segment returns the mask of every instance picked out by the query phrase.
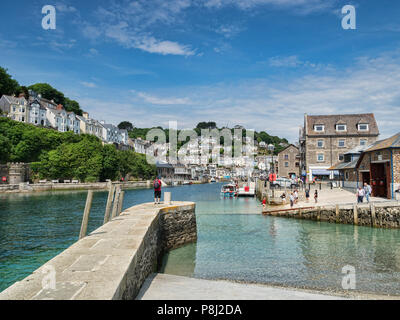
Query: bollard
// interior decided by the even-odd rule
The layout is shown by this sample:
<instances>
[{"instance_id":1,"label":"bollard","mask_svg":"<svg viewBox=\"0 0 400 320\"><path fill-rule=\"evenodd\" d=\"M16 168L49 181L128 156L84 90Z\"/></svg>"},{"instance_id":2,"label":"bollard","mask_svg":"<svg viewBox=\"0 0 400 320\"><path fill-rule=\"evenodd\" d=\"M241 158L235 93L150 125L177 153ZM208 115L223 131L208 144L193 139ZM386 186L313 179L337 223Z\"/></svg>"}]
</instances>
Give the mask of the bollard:
<instances>
[{"instance_id":1,"label":"bollard","mask_svg":"<svg viewBox=\"0 0 400 320\"><path fill-rule=\"evenodd\" d=\"M376 220L376 209L374 204L372 204L370 205L372 225L373 227L377 227Z\"/></svg>"},{"instance_id":2,"label":"bollard","mask_svg":"<svg viewBox=\"0 0 400 320\"><path fill-rule=\"evenodd\" d=\"M93 191L89 189L83 217L81 227L79 238L79 240L85 237L87 232L88 222L90 214L91 207L92 205L93 195Z\"/></svg>"},{"instance_id":3,"label":"bollard","mask_svg":"<svg viewBox=\"0 0 400 320\"><path fill-rule=\"evenodd\" d=\"M124 191L121 191L119 202L118 209L118 216L120 215L123 210L124 197L125 193Z\"/></svg>"},{"instance_id":4,"label":"bollard","mask_svg":"<svg viewBox=\"0 0 400 320\"><path fill-rule=\"evenodd\" d=\"M340 212L339 207L338 203L337 205L336 203L336 223L339 223L340 218L339 217Z\"/></svg>"},{"instance_id":5,"label":"bollard","mask_svg":"<svg viewBox=\"0 0 400 320\"><path fill-rule=\"evenodd\" d=\"M353 208L354 216L354 225L358 225L358 209L357 205L354 205L354 210Z\"/></svg>"},{"instance_id":6,"label":"bollard","mask_svg":"<svg viewBox=\"0 0 400 320\"><path fill-rule=\"evenodd\" d=\"M107 201L105 214L103 224L105 224L109 221L110 217L110 215L113 199L115 191L115 186L111 184L110 189L109 187L109 192Z\"/></svg>"},{"instance_id":7,"label":"bollard","mask_svg":"<svg viewBox=\"0 0 400 320\"><path fill-rule=\"evenodd\" d=\"M121 191L121 187L119 184L116 188L114 200L112 212L111 219L115 218L117 216L119 200Z\"/></svg>"},{"instance_id":8,"label":"bollard","mask_svg":"<svg viewBox=\"0 0 400 320\"><path fill-rule=\"evenodd\" d=\"M164 204L169 205L171 205L171 193L169 192L165 192L164 195Z\"/></svg>"}]
</instances>

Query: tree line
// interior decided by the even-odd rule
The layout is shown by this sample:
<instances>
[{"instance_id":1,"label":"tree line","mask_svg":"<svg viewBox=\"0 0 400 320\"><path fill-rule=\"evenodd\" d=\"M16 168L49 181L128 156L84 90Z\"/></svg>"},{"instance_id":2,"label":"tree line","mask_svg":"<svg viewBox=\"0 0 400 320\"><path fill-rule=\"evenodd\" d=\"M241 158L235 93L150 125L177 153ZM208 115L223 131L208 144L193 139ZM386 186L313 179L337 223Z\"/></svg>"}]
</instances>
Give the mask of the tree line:
<instances>
[{"instance_id":1,"label":"tree line","mask_svg":"<svg viewBox=\"0 0 400 320\"><path fill-rule=\"evenodd\" d=\"M34 178L41 179L78 180L82 182L95 182L110 179L114 181L129 176L139 179L151 179L156 176L156 166L148 164L145 155L140 155L131 150L123 151L119 150L113 145L105 145L94 135L77 135L71 132L62 133L55 130L40 128L6 118L0 118L0 163L19 162L30 163Z\"/></svg>"}]
</instances>

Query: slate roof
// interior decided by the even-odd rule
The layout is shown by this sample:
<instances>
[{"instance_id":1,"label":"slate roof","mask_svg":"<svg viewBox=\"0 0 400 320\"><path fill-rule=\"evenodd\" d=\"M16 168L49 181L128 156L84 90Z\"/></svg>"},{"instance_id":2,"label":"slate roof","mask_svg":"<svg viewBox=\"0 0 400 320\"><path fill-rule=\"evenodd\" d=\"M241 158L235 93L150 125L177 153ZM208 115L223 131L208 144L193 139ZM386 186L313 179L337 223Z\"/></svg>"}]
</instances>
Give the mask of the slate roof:
<instances>
[{"instance_id":1,"label":"slate roof","mask_svg":"<svg viewBox=\"0 0 400 320\"><path fill-rule=\"evenodd\" d=\"M391 148L400 148L400 133L397 134L387 139L376 142L376 143L366 150L364 151L367 152L375 151L379 150Z\"/></svg>"},{"instance_id":2,"label":"slate roof","mask_svg":"<svg viewBox=\"0 0 400 320\"><path fill-rule=\"evenodd\" d=\"M324 136L328 135L330 136L345 135L368 136L379 136L379 131L377 123L375 119L374 114L369 113L367 114L353 114L331 115L305 115L305 125L306 135L311 136ZM336 124L347 124L347 132L340 132L336 131ZM358 131L358 124L369 124L369 131ZM325 125L325 132L314 132L314 125Z\"/></svg>"}]
</instances>

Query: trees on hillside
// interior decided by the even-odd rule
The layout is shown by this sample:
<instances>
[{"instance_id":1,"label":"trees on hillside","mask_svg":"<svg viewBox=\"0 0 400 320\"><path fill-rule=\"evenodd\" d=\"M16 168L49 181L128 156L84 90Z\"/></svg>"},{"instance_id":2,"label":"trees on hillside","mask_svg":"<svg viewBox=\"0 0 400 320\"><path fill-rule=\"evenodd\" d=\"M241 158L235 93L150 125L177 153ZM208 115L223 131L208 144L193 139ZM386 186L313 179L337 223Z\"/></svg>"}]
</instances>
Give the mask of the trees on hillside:
<instances>
[{"instance_id":1,"label":"trees on hillside","mask_svg":"<svg viewBox=\"0 0 400 320\"><path fill-rule=\"evenodd\" d=\"M131 122L127 121L125 121L121 122L118 126L118 128L122 130L124 129L128 131L129 132L133 130L134 128L133 124Z\"/></svg>"},{"instance_id":2,"label":"trees on hillside","mask_svg":"<svg viewBox=\"0 0 400 320\"><path fill-rule=\"evenodd\" d=\"M11 77L12 76L7 73L8 70L1 67L0 68L0 97L3 95L11 95L16 94L19 88L19 83Z\"/></svg>"},{"instance_id":3,"label":"trees on hillside","mask_svg":"<svg viewBox=\"0 0 400 320\"><path fill-rule=\"evenodd\" d=\"M76 179L89 182L110 180L118 180L128 174L134 177L145 179L152 179L156 174L155 166L148 164L145 156L139 155L132 151L118 151L114 145L103 145L99 139L92 135L77 135L71 132L61 133L57 131L41 128L11 120L7 118L0 118L0 163L5 163L9 161L31 163L31 168L36 177L43 179L62 179L71 180Z\"/></svg>"}]
</instances>

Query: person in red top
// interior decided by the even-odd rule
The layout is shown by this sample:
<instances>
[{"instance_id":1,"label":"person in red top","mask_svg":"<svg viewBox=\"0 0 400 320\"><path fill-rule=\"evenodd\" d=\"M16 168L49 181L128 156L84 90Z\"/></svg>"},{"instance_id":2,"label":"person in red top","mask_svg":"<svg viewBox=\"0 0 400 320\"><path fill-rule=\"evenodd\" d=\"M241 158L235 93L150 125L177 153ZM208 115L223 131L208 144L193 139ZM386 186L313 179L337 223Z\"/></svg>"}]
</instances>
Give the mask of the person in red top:
<instances>
[{"instance_id":1,"label":"person in red top","mask_svg":"<svg viewBox=\"0 0 400 320\"><path fill-rule=\"evenodd\" d=\"M154 185L154 191L155 205L158 204L160 204L161 195L162 193L161 189L162 187L162 183L158 176L154 181L153 187Z\"/></svg>"}]
</instances>

